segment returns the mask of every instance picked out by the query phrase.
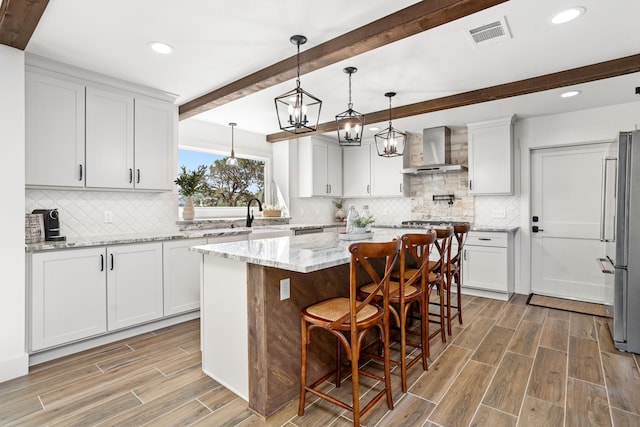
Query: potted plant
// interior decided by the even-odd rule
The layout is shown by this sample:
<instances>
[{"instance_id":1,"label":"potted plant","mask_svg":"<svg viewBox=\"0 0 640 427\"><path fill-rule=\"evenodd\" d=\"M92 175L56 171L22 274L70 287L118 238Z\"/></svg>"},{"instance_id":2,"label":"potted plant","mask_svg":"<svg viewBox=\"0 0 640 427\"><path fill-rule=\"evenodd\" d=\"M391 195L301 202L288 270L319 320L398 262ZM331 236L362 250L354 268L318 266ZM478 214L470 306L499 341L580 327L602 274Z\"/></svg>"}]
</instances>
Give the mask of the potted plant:
<instances>
[{"instance_id":1,"label":"potted plant","mask_svg":"<svg viewBox=\"0 0 640 427\"><path fill-rule=\"evenodd\" d=\"M262 216L265 217L281 217L282 211L281 207L277 205L266 205L263 207Z\"/></svg>"},{"instance_id":2,"label":"potted plant","mask_svg":"<svg viewBox=\"0 0 640 427\"><path fill-rule=\"evenodd\" d=\"M183 164L177 178L174 182L180 187L179 194L185 197L185 202L183 212L183 220L193 220L195 217L195 212L193 202L193 195L202 190L205 183L205 179L207 168L203 165L198 166L197 170L187 171L185 166Z\"/></svg>"},{"instance_id":3,"label":"potted plant","mask_svg":"<svg viewBox=\"0 0 640 427\"><path fill-rule=\"evenodd\" d=\"M362 216L364 217L359 217L355 219L352 223L354 227L354 233L365 233L367 230L367 226L375 222L375 219L371 216Z\"/></svg>"}]
</instances>

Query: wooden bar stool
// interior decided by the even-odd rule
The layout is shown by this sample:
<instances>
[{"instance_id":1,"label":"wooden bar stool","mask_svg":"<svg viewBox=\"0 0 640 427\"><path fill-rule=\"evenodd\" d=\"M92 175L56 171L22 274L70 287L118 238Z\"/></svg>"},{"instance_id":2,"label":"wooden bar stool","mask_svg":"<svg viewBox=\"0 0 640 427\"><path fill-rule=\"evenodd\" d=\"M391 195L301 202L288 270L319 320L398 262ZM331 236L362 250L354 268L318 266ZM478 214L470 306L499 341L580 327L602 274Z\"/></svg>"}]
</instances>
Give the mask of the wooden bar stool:
<instances>
[{"instance_id":1,"label":"wooden bar stool","mask_svg":"<svg viewBox=\"0 0 640 427\"><path fill-rule=\"evenodd\" d=\"M449 273L447 276L448 280L446 284L447 306L447 327L448 335L452 335L451 322L453 317L458 317L459 324L463 324L462 317L461 284L462 282L463 254L464 245L470 228L470 223L459 224L454 226L454 236L458 244L456 254L449 259L448 266ZM454 281L456 285L456 291L457 301L455 306L451 304L451 288ZM452 308L457 311L452 312Z\"/></svg>"},{"instance_id":2,"label":"wooden bar stool","mask_svg":"<svg viewBox=\"0 0 640 427\"><path fill-rule=\"evenodd\" d=\"M428 263L431 244L436 240L436 234L433 230L422 234L405 234L401 236L401 243L399 263L401 269L393 272L389 290L389 308L400 330L400 361L390 360L394 364L400 366L401 374L402 391L407 393L407 370L421 360L424 370L428 369L427 357L429 352L429 322L421 319L427 319L428 296L430 293ZM420 334L407 330L407 320L413 303L417 303L420 311L421 326ZM360 288L359 293L360 298L367 298L376 291L376 283L371 283ZM420 353L407 362L406 351L407 344L420 349ZM407 334L412 334L420 337L420 344L409 342L406 338ZM375 302L382 303L383 294L379 290L375 295Z\"/></svg>"},{"instance_id":3,"label":"wooden bar stool","mask_svg":"<svg viewBox=\"0 0 640 427\"><path fill-rule=\"evenodd\" d=\"M429 284L437 288L439 297L438 303L439 309L439 313L433 313L429 310L429 322L439 324L439 328L431 334L430 339L438 333L440 333L442 342L446 342L445 324L445 320L449 315L449 308L446 302L446 292L450 274L449 267L451 259L451 250L452 238L454 234L454 228L450 226L448 227L435 229L436 233L436 240L433 245L436 249L437 260L429 261L428 268L431 273L429 276ZM433 316L438 316L436 320L432 320ZM430 304L436 304L431 301Z\"/></svg>"},{"instance_id":4,"label":"wooden bar stool","mask_svg":"<svg viewBox=\"0 0 640 427\"><path fill-rule=\"evenodd\" d=\"M373 328L378 330L385 349L389 348L389 311L388 307L389 277L398 258L399 241L388 242L360 242L349 245L351 255L349 289L349 298L341 297L328 299L301 309L301 362L299 416L304 416L306 392L310 392L328 401L353 412L354 425L359 426L360 417L385 395L389 409L393 409L393 402L391 392L389 352L384 350L384 373L382 377L359 368L360 352L366 333ZM327 331L336 337L338 342L338 352L335 369L331 371L310 385L307 385L307 348L311 338L311 332L316 329ZM352 386L352 400L351 405L318 390L319 385L335 374L337 388L340 384L341 361L340 350L343 347L351 364ZM384 386L361 410L359 401L359 374L384 382ZM363 301L357 301L357 283L375 282L375 291ZM378 291L384 294L383 307L371 303ZM380 276L375 267L376 263L382 263L385 271ZM367 277L364 282L361 276Z\"/></svg>"}]
</instances>

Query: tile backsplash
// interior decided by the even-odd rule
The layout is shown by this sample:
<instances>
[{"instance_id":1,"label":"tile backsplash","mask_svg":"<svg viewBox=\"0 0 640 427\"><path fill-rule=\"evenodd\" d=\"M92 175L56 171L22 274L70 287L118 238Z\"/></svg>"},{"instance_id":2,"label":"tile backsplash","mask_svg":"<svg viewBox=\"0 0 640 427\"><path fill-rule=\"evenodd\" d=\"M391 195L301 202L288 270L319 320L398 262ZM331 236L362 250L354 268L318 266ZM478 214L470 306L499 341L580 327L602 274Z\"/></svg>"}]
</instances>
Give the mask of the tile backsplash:
<instances>
[{"instance_id":1,"label":"tile backsplash","mask_svg":"<svg viewBox=\"0 0 640 427\"><path fill-rule=\"evenodd\" d=\"M116 235L130 233L172 232L177 230L176 220L178 219L177 196L175 192L146 193L142 192L124 192L77 190L47 190L27 189L25 195L25 206L26 212L30 212L34 209L50 209L57 208L60 214L61 234L68 237L78 237ZM113 217L112 223L105 223L105 211L111 212Z\"/></svg>"}]
</instances>

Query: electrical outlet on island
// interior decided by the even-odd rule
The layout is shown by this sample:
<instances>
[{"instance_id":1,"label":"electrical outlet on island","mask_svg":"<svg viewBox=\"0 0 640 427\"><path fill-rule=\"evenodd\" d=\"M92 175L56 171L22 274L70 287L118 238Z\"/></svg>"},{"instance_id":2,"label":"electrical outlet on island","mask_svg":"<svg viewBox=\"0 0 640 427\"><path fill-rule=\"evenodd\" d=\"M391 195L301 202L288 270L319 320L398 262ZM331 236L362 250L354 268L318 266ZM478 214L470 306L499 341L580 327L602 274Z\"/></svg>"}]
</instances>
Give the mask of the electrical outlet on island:
<instances>
[{"instance_id":1,"label":"electrical outlet on island","mask_svg":"<svg viewBox=\"0 0 640 427\"><path fill-rule=\"evenodd\" d=\"M104 211L104 223L112 223L113 221L113 215L112 211Z\"/></svg>"}]
</instances>

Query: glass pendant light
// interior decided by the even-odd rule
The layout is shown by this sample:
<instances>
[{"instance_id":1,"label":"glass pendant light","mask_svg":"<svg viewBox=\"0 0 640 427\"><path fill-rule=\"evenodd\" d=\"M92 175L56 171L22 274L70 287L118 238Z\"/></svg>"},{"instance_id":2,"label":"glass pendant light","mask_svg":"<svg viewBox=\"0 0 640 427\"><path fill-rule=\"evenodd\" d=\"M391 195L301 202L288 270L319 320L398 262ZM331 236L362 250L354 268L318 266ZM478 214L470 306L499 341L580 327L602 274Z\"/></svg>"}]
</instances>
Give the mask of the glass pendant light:
<instances>
[{"instance_id":1,"label":"glass pendant light","mask_svg":"<svg viewBox=\"0 0 640 427\"><path fill-rule=\"evenodd\" d=\"M392 127L391 114L391 98L397 94L394 92L388 92L383 95L389 98L389 127L374 135L375 142L378 155L384 157L391 157L404 155L403 153L406 141L406 134L397 130Z\"/></svg>"},{"instance_id":2,"label":"glass pendant light","mask_svg":"<svg viewBox=\"0 0 640 427\"><path fill-rule=\"evenodd\" d=\"M230 125L232 130L231 135L232 136L231 140L232 144L230 157L226 160L226 165L228 166L237 167L238 165L238 161L235 157L234 148L234 127L238 124L234 123L229 123L229 127Z\"/></svg>"},{"instance_id":3,"label":"glass pendant light","mask_svg":"<svg viewBox=\"0 0 640 427\"><path fill-rule=\"evenodd\" d=\"M318 125L322 101L301 88L300 81L300 45L306 43L307 37L300 35L295 35L290 38L291 43L297 46L297 69L296 88L286 93L275 98L275 103L279 124L281 130L297 134L301 134L315 131Z\"/></svg>"},{"instance_id":4,"label":"glass pendant light","mask_svg":"<svg viewBox=\"0 0 640 427\"><path fill-rule=\"evenodd\" d=\"M358 69L354 67L346 67L343 71L349 75L349 94L348 109L340 114L336 115L336 121L339 145L344 146L361 146L362 136L365 121L365 116L351 108L353 107L351 95L351 77Z\"/></svg>"}]
</instances>

